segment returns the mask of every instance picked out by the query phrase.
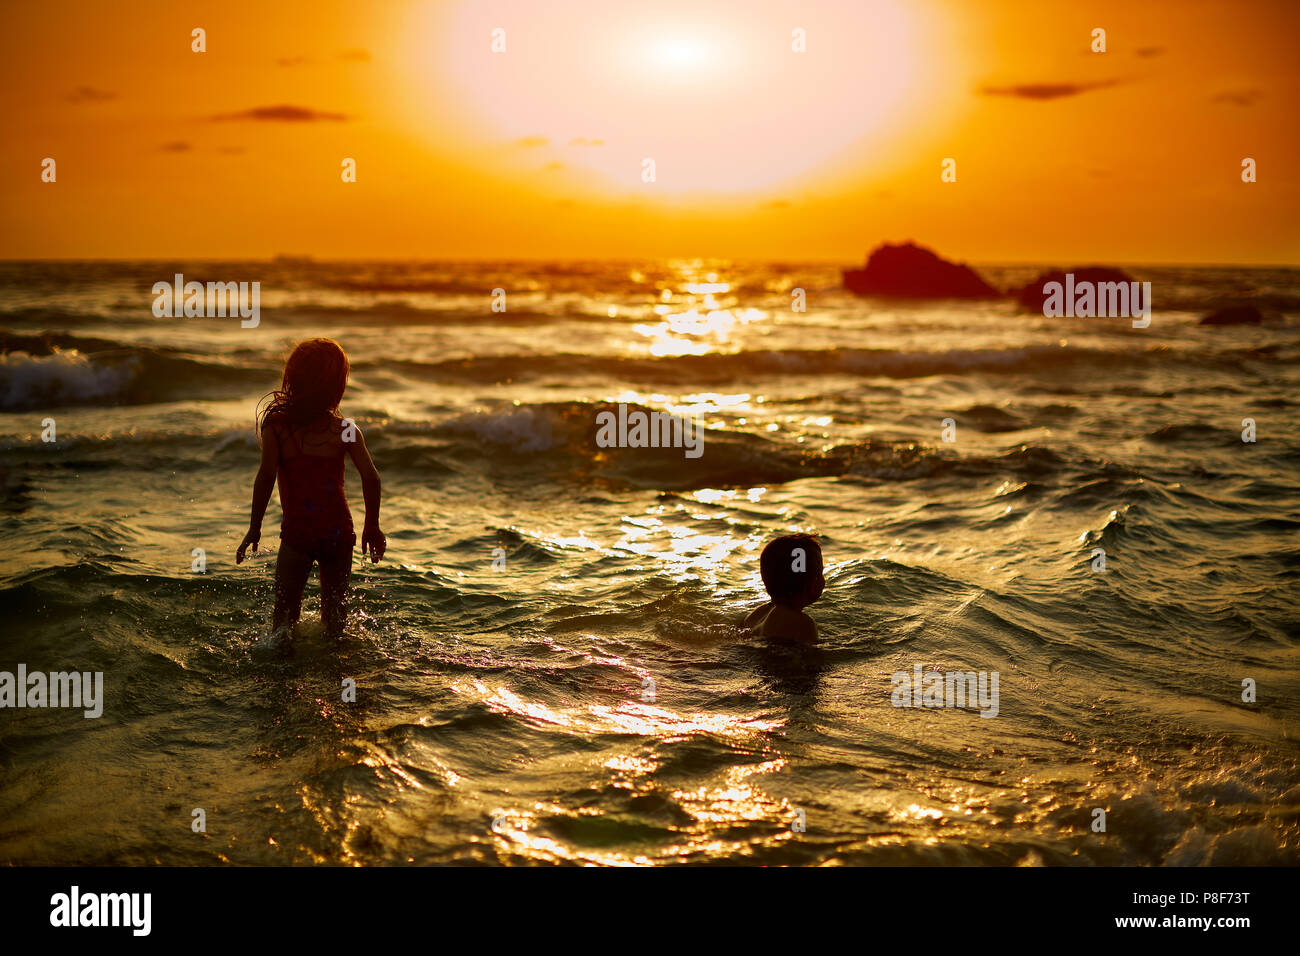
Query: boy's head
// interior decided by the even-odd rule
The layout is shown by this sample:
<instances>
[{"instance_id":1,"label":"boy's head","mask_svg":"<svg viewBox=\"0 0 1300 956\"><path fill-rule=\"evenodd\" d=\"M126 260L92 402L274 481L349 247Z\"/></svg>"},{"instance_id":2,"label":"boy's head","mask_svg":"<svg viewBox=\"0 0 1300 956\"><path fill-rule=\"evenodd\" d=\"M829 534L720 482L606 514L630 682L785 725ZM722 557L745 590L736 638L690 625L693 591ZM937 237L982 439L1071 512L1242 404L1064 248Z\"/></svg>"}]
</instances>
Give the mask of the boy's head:
<instances>
[{"instance_id":1,"label":"boy's head","mask_svg":"<svg viewBox=\"0 0 1300 956\"><path fill-rule=\"evenodd\" d=\"M824 587L822 552L817 542L812 536L804 534L791 534L775 538L764 547L760 557L760 572L766 590L773 600L804 607L816 601L823 593Z\"/></svg>"}]
</instances>

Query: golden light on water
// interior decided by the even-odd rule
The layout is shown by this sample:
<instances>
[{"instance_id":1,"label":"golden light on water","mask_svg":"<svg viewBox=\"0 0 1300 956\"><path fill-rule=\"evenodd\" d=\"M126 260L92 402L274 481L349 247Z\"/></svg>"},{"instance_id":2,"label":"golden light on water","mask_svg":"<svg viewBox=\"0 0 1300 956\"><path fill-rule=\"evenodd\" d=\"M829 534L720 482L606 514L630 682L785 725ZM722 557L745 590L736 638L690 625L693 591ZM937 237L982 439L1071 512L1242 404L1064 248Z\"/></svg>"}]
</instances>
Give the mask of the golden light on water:
<instances>
[{"instance_id":1,"label":"golden light on water","mask_svg":"<svg viewBox=\"0 0 1300 956\"><path fill-rule=\"evenodd\" d=\"M899 819L908 820L938 820L942 819L944 815L942 811L936 808L924 807L914 803L906 807L905 811L899 815Z\"/></svg>"},{"instance_id":2,"label":"golden light on water","mask_svg":"<svg viewBox=\"0 0 1300 956\"><path fill-rule=\"evenodd\" d=\"M659 765L654 761L646 758L623 754L611 758L602 765L607 769L637 775L643 775L651 772Z\"/></svg>"},{"instance_id":3,"label":"golden light on water","mask_svg":"<svg viewBox=\"0 0 1300 956\"><path fill-rule=\"evenodd\" d=\"M751 503L756 503L760 502L767 489L763 487L755 487L743 491L734 489L714 489L710 488L698 489L691 494L694 498L704 504L716 504L741 498Z\"/></svg>"},{"instance_id":4,"label":"golden light on water","mask_svg":"<svg viewBox=\"0 0 1300 956\"><path fill-rule=\"evenodd\" d=\"M739 299L731 293L734 285L717 271L704 271L705 265L697 260L680 260L670 264L680 277L677 290L666 286L660 290L659 302L651 309L662 321L638 323L631 327L637 334L651 341L633 346L634 351L644 350L654 357L680 357L728 350L730 337L738 328L772 318L769 312L752 306L741 307Z\"/></svg>"},{"instance_id":5,"label":"golden light on water","mask_svg":"<svg viewBox=\"0 0 1300 956\"><path fill-rule=\"evenodd\" d=\"M693 295L703 295L710 296L727 293L731 288L730 284L725 282L717 282L717 273L709 273L705 282L689 282L684 287L685 291Z\"/></svg>"},{"instance_id":6,"label":"golden light on water","mask_svg":"<svg viewBox=\"0 0 1300 956\"><path fill-rule=\"evenodd\" d=\"M716 713L679 714L667 708L632 699L615 705L591 704L558 710L540 702L526 700L511 689L500 685L490 687L477 680L469 683L461 682L451 685L454 692L477 699L495 712L564 728L583 734L621 733L652 738L677 738L692 734L707 734L733 740L749 740L780 730L784 721L744 717L736 714ZM632 670L632 664L612 659L606 662Z\"/></svg>"},{"instance_id":7,"label":"golden light on water","mask_svg":"<svg viewBox=\"0 0 1300 956\"><path fill-rule=\"evenodd\" d=\"M793 819L796 811L787 801L767 794L755 778L785 772L788 760L778 755L758 763L730 767L720 784L689 789L669 788L662 794L683 809L692 822L671 826L673 840L651 852L609 851L547 835L542 829L553 821L602 820L604 810L541 802L526 806L493 806L492 838L503 844L503 851L539 860L577 862L592 865L647 865L731 853L753 844L753 834L733 839L718 837L717 831L735 822L772 821L778 829L767 839L781 841L791 838L786 821ZM591 740L592 735L624 734L636 738L676 741L695 735L729 741L733 745L768 751L770 735L780 731L784 721L721 713L678 713L670 708L637 701L558 708L527 700L509 688L475 681L453 685L453 691L478 699L494 711L528 721L538 721ZM653 775L661 769L658 759L630 752L604 758L594 770L602 772L609 787L648 794L659 788Z\"/></svg>"},{"instance_id":8,"label":"golden light on water","mask_svg":"<svg viewBox=\"0 0 1300 956\"><path fill-rule=\"evenodd\" d=\"M663 392L644 392L633 389L627 389L606 398L609 402L652 405L664 409L674 414L704 416L726 409L732 412L750 410L752 397L749 393L728 393L704 392L673 396ZM704 427L713 427L708 423L704 423Z\"/></svg>"}]
</instances>

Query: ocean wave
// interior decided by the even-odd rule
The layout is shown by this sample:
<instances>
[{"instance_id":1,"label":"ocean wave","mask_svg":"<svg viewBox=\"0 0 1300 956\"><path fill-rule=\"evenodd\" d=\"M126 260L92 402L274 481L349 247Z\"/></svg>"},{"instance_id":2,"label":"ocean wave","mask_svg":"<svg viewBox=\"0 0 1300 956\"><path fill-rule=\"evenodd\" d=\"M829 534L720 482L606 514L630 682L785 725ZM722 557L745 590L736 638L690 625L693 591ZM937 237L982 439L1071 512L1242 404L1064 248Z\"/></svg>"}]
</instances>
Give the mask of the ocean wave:
<instances>
[{"instance_id":1,"label":"ocean wave","mask_svg":"<svg viewBox=\"0 0 1300 956\"><path fill-rule=\"evenodd\" d=\"M96 402L119 394L136 378L138 364L130 361L119 365L109 366L92 363L87 356L76 351L60 352L45 356L32 356L24 351L0 354L0 409L13 410L81 404Z\"/></svg>"},{"instance_id":2,"label":"ocean wave","mask_svg":"<svg viewBox=\"0 0 1300 956\"><path fill-rule=\"evenodd\" d=\"M454 295L490 295L494 285L486 281L468 282L450 277L411 279L340 279L322 282L324 287L356 292L387 293L428 293Z\"/></svg>"},{"instance_id":3,"label":"ocean wave","mask_svg":"<svg viewBox=\"0 0 1300 956\"><path fill-rule=\"evenodd\" d=\"M0 353L22 351L34 355L48 355L61 350L77 350L83 352L97 352L131 348L128 344L108 339L78 335L62 331L46 331L28 334L5 331L0 331Z\"/></svg>"},{"instance_id":4,"label":"ocean wave","mask_svg":"<svg viewBox=\"0 0 1300 956\"><path fill-rule=\"evenodd\" d=\"M428 381L451 379L488 383L547 378L636 380L684 384L746 380L758 375L838 374L902 379L973 373L1008 374L1051 371L1073 365L1091 368L1140 365L1170 354L1162 347L1142 351L1126 348L1113 350L1062 345L1042 345L1025 347L908 352L882 349L795 349L759 350L666 358L606 356L570 353L486 356L429 363L409 361L388 364L406 374Z\"/></svg>"},{"instance_id":5,"label":"ocean wave","mask_svg":"<svg viewBox=\"0 0 1300 956\"><path fill-rule=\"evenodd\" d=\"M985 404L976 404L958 413L958 422L982 432L991 433L1018 431L1032 427L1031 422L1021 416L1002 408Z\"/></svg>"},{"instance_id":6,"label":"ocean wave","mask_svg":"<svg viewBox=\"0 0 1300 956\"><path fill-rule=\"evenodd\" d=\"M112 320L112 316L106 311L61 309L42 306L40 307L22 307L14 309L0 310L0 322L7 326L51 328L66 328L102 324ZM149 314L146 309L142 314Z\"/></svg>"},{"instance_id":7,"label":"ocean wave","mask_svg":"<svg viewBox=\"0 0 1300 956\"><path fill-rule=\"evenodd\" d=\"M1208 423L1198 422L1196 423L1166 424L1150 432L1146 436L1148 440L1165 443L1188 442L1202 442L1222 444L1229 439L1240 440L1238 433Z\"/></svg>"},{"instance_id":8,"label":"ocean wave","mask_svg":"<svg viewBox=\"0 0 1300 956\"><path fill-rule=\"evenodd\" d=\"M453 460L459 466L502 474L503 459L522 475L535 474L534 468L557 473L577 482L601 481L670 491L712 487L745 487L819 477L837 477L873 481L900 481L951 476L965 481L1007 474L1027 483L1074 466L1103 471L1102 463L1076 463L1047 448L1023 444L1001 452L962 457L944 446L929 446L914 441L869 439L816 447L735 427L701 428L702 452L698 458L686 457L684 447L638 448L601 447L596 443L597 417L602 411L617 413L618 405L606 402L558 402L503 406L466 412L430 425L423 436L406 426L384 425L367 429L368 442L390 466L424 468L431 462ZM646 406L628 403L628 413L659 411Z\"/></svg>"},{"instance_id":9,"label":"ocean wave","mask_svg":"<svg viewBox=\"0 0 1300 956\"><path fill-rule=\"evenodd\" d=\"M189 399L205 399L242 394L255 385L265 385L273 370L221 364L193 358L178 352L148 348L125 348L91 352L52 345L47 355L21 350L0 353L0 409L10 411L94 404L142 404Z\"/></svg>"},{"instance_id":10,"label":"ocean wave","mask_svg":"<svg viewBox=\"0 0 1300 956\"><path fill-rule=\"evenodd\" d=\"M335 302L301 302L290 305L263 306L261 312L264 322L317 323L325 319L357 327L483 326L488 327L531 326L574 321L597 322L615 322L607 316L578 308L565 307L555 311L515 309L499 313L491 312L485 297L482 307L471 307L462 300L440 301L431 305L405 300L389 300L346 305Z\"/></svg>"},{"instance_id":11,"label":"ocean wave","mask_svg":"<svg viewBox=\"0 0 1300 956\"><path fill-rule=\"evenodd\" d=\"M1096 481L1098 505L1143 475L1121 465L1030 442L997 449L976 450L906 438L801 442L797 431L765 432L761 424L695 420L696 432L678 432L678 447L603 447L596 442L601 412L618 413L618 402L577 400L491 405L425 421L360 417L369 446L381 471L431 485L469 474L487 474L496 480L678 491L782 484L809 478L835 478L866 483L942 479L973 486L995 479L1040 496L1065 474L1084 495ZM0 366L0 396L13 408L96 402L159 401L193 396L195 381L207 374L240 394L248 390L247 375L264 385L265 373L241 372L228 379L222 369L185 359L128 354L118 363L97 365L76 352L57 352L40 358L12 352ZM60 435L61 463L90 469L109 462L128 467L134 462L174 468L198 461L235 469L256 462L251 403L247 425L184 418L160 422L156 428ZM21 434L0 444L15 463L48 458ZM971 406L972 417L989 416L988 431L998 432L1006 422L984 406ZM626 402L628 413L664 413L663 409ZM686 455L692 434L699 443L699 457Z\"/></svg>"}]
</instances>

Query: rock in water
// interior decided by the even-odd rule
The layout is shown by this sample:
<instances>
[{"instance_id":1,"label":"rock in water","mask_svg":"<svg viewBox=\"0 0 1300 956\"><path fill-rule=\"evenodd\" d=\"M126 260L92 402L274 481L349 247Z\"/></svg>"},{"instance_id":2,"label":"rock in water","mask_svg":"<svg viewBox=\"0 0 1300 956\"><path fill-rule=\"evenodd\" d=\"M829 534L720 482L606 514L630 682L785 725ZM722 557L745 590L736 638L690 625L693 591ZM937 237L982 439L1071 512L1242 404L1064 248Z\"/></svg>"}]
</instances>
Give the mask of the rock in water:
<instances>
[{"instance_id":1,"label":"rock in water","mask_svg":"<svg viewBox=\"0 0 1300 956\"><path fill-rule=\"evenodd\" d=\"M843 270L844 286L855 294L907 298L995 298L1000 294L967 265L946 261L929 249L909 242L895 245L883 244L871 253L863 269Z\"/></svg>"},{"instance_id":2,"label":"rock in water","mask_svg":"<svg viewBox=\"0 0 1300 956\"><path fill-rule=\"evenodd\" d=\"M1044 303L1048 296L1043 290L1046 284L1055 282L1065 286L1067 271L1058 270L1044 273L1030 283L1019 289L1011 290L1010 294L1024 307L1039 312L1044 311ZM1077 288L1086 283L1091 283L1094 287L1104 283L1130 283L1135 280L1119 268L1096 266L1077 268L1068 271L1073 277L1073 286Z\"/></svg>"},{"instance_id":3,"label":"rock in water","mask_svg":"<svg viewBox=\"0 0 1300 956\"><path fill-rule=\"evenodd\" d=\"M1255 306L1247 304L1239 304L1219 308L1204 316L1200 321L1199 325L1235 325L1258 324L1263 321L1263 314Z\"/></svg>"}]
</instances>

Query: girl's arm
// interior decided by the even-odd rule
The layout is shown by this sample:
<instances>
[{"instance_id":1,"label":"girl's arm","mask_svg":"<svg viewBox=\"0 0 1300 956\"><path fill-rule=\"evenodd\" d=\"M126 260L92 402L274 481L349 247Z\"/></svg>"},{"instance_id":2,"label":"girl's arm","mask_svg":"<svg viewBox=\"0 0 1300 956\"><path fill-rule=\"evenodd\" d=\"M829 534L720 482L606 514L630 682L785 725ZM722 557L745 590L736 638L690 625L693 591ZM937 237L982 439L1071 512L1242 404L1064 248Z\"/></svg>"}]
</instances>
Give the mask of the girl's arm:
<instances>
[{"instance_id":1,"label":"girl's arm","mask_svg":"<svg viewBox=\"0 0 1300 956\"><path fill-rule=\"evenodd\" d=\"M381 487L380 477L371 457L360 429L355 428L355 441L345 442L348 453L361 478L366 515L361 544L363 554L369 554L373 564L381 559L386 551L386 539L379 526Z\"/></svg>"},{"instance_id":2,"label":"girl's arm","mask_svg":"<svg viewBox=\"0 0 1300 956\"><path fill-rule=\"evenodd\" d=\"M243 561L246 549L251 545L255 553L260 540L261 524L270 496L275 484L278 464L278 441L273 427L264 427L262 434L261 462L253 483L253 495L249 529L236 553L237 564Z\"/></svg>"}]
</instances>

